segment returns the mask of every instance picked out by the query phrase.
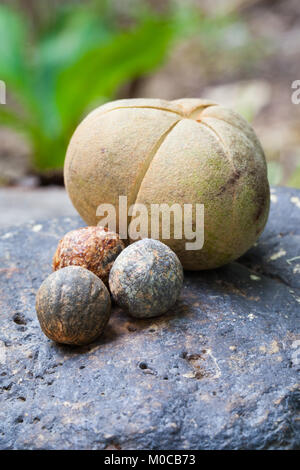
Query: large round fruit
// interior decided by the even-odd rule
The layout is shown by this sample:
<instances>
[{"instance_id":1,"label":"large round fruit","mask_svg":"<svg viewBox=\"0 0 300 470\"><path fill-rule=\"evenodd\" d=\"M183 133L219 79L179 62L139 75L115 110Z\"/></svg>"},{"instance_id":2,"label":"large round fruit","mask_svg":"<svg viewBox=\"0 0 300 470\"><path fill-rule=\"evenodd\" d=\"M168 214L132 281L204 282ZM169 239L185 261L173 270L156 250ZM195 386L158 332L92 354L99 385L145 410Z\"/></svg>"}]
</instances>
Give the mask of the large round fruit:
<instances>
[{"instance_id":1,"label":"large round fruit","mask_svg":"<svg viewBox=\"0 0 300 470\"><path fill-rule=\"evenodd\" d=\"M151 204L183 205L188 204L204 204L204 244L202 249L187 250L185 237L165 239L160 232L159 238L175 252L185 268L194 270L218 267L241 256L256 240L265 226L269 210L269 188L264 153L255 133L246 121L236 113L212 102L198 99L184 99L170 102L156 99L134 99L117 101L105 104L89 114L78 127L71 140L67 153L64 172L66 188L75 207L86 222L94 226L101 220L96 215L98 206L105 203L113 204L118 212L119 196L127 196L128 207L134 203L143 203L148 209L149 231L145 236L152 237L150 220Z\"/></svg>"}]
</instances>

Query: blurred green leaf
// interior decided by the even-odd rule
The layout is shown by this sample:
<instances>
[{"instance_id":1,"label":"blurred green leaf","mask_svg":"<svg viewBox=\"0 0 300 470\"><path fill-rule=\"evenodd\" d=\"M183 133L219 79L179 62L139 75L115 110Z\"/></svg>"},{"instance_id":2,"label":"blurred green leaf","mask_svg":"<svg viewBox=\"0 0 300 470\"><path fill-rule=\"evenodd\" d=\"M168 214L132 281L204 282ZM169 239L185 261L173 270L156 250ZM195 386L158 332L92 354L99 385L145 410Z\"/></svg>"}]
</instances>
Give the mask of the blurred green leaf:
<instances>
[{"instance_id":1,"label":"blurred green leaf","mask_svg":"<svg viewBox=\"0 0 300 470\"><path fill-rule=\"evenodd\" d=\"M24 19L5 6L0 5L0 73L1 79L10 83L18 87L23 87L24 74L27 74L27 70L25 50L28 41L26 28Z\"/></svg>"},{"instance_id":2,"label":"blurred green leaf","mask_svg":"<svg viewBox=\"0 0 300 470\"><path fill-rule=\"evenodd\" d=\"M24 118L19 116L18 114L7 109L3 106L1 106L0 109L0 121L2 125L7 126L20 131L28 130L28 125L25 119Z\"/></svg>"},{"instance_id":3,"label":"blurred green leaf","mask_svg":"<svg viewBox=\"0 0 300 470\"><path fill-rule=\"evenodd\" d=\"M120 84L132 77L146 74L160 63L165 55L168 46L173 37L173 30L169 22L161 20L149 20L137 28L127 32L121 33L112 38L107 44L92 49L85 54L74 64L62 72L57 84L57 90L56 94L58 107L63 120L64 129L73 127L83 114L87 107L97 100L103 100L111 98Z\"/></svg>"},{"instance_id":4,"label":"blurred green leaf","mask_svg":"<svg viewBox=\"0 0 300 470\"><path fill-rule=\"evenodd\" d=\"M47 31L41 38L36 51L36 55L37 63L44 68L46 68L53 73L61 67L65 67L69 65L91 47L100 42L104 42L112 37L113 32L108 29L107 25L94 15L92 11L77 8L64 15L62 20L57 19L59 23L59 27L55 27Z\"/></svg>"},{"instance_id":5,"label":"blurred green leaf","mask_svg":"<svg viewBox=\"0 0 300 470\"><path fill-rule=\"evenodd\" d=\"M34 165L39 169L49 169L62 167L69 138L79 121L91 106L113 98L119 87L127 81L149 72L162 61L172 40L177 33L174 19L154 18L139 21L137 25L121 32L115 30L114 21L107 21L112 12L108 2L93 2L61 10L56 13L54 23L47 25L28 43L29 27L24 18L9 8L0 6L0 78L5 81L10 94L14 96L17 106L10 110L9 105L0 108L0 123L17 129L26 134L32 144Z\"/></svg>"},{"instance_id":6,"label":"blurred green leaf","mask_svg":"<svg viewBox=\"0 0 300 470\"><path fill-rule=\"evenodd\" d=\"M104 43L112 37L112 32L89 10L85 11L82 7L64 13L63 18L58 17L57 20L59 24L46 32L41 38L35 49L35 65L34 86L36 98L39 102L39 117L40 127L43 127L45 134L52 137L57 136L61 133L63 129L61 116L55 98L57 78L61 74L63 70L72 65L86 52L93 48L95 44Z\"/></svg>"},{"instance_id":7,"label":"blurred green leaf","mask_svg":"<svg viewBox=\"0 0 300 470\"><path fill-rule=\"evenodd\" d=\"M14 99L14 106L7 105L0 108L0 123L17 129L25 133L31 142L33 154L33 163L39 170L62 168L66 149L72 133L83 116L94 106L114 98L120 87L129 81L147 74L161 64L174 40L179 37L197 33L210 57L214 55L209 45L219 46L225 28L232 23L232 18L225 17L207 18L202 16L197 9L174 7L164 15L156 16L148 8L142 8L145 2L137 2L136 16L128 17L128 10L124 7L126 22L118 24L112 3L108 0L90 0L76 4L66 8L61 6L53 12L51 21L38 27L34 35L29 33L29 26L25 17L8 7L0 6L0 78L6 82L8 92Z\"/></svg>"}]
</instances>

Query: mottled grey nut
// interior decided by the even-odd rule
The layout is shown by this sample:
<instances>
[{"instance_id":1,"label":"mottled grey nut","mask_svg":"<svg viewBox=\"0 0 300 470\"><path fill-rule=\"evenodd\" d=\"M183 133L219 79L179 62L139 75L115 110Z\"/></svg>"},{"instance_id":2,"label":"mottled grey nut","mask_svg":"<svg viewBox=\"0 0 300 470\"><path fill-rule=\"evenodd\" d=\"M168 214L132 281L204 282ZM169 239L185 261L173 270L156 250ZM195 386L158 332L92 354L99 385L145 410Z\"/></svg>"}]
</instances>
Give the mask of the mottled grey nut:
<instances>
[{"instance_id":1,"label":"mottled grey nut","mask_svg":"<svg viewBox=\"0 0 300 470\"><path fill-rule=\"evenodd\" d=\"M46 336L55 341L61 343L79 345L88 344L97 338L103 331L109 319L111 308L111 304L109 292L103 282L94 274L90 271L84 268L76 266L70 266L61 269L51 274L42 284L37 292L36 303L36 310L39 322L42 329Z\"/></svg>"},{"instance_id":2,"label":"mottled grey nut","mask_svg":"<svg viewBox=\"0 0 300 470\"><path fill-rule=\"evenodd\" d=\"M110 272L109 281L109 286L113 297L117 304L134 317L145 318L157 316L162 314L172 307L178 298L183 284L183 271L182 266L176 254L167 246L159 241L146 238L134 243L123 250L116 260Z\"/></svg>"}]
</instances>

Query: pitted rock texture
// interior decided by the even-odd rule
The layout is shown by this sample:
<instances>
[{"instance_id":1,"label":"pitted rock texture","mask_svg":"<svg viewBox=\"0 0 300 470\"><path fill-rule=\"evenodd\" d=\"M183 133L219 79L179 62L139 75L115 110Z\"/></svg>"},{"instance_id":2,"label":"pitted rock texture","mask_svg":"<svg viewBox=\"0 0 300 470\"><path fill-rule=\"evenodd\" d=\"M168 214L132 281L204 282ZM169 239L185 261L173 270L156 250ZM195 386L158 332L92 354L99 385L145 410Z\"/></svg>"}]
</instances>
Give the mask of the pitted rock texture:
<instances>
[{"instance_id":1,"label":"pitted rock texture","mask_svg":"<svg viewBox=\"0 0 300 470\"><path fill-rule=\"evenodd\" d=\"M257 244L240 260L215 271L185 273L184 287L179 301L168 315L152 320L134 320L119 309L114 309L106 331L100 339L91 345L77 348L58 345L47 339L40 330L34 307L36 290L51 271L51 260L58 241L66 231L80 227L83 222L78 218L64 218L13 227L0 232L1 282L0 309L1 313L0 348L0 449L293 449L300 448L299 421L299 390L298 379L300 356L299 322L300 298L300 191L277 188L272 190L271 214L267 227Z\"/></svg>"},{"instance_id":2,"label":"pitted rock texture","mask_svg":"<svg viewBox=\"0 0 300 470\"><path fill-rule=\"evenodd\" d=\"M168 311L176 302L181 292L183 281L183 271L182 266L177 256L169 247L157 240L145 238L130 245L121 253L115 262L110 272L109 279L109 285L113 298L118 305L136 318L148 318L158 316Z\"/></svg>"}]
</instances>

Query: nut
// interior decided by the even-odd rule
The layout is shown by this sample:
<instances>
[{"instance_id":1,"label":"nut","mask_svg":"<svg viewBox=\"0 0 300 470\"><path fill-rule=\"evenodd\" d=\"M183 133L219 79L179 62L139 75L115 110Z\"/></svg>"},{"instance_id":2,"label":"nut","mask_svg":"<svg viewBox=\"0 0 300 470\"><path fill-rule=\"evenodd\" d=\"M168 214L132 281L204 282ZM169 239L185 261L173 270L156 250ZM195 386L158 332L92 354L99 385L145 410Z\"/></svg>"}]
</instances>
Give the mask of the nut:
<instances>
[{"instance_id":1,"label":"nut","mask_svg":"<svg viewBox=\"0 0 300 470\"><path fill-rule=\"evenodd\" d=\"M124 245L117 234L108 230L107 228L95 226L89 226L68 232L60 241L53 259L53 269L56 270L69 266L80 266L89 270L99 277L104 283L108 283L109 272L116 258L123 249Z\"/></svg>"},{"instance_id":2,"label":"nut","mask_svg":"<svg viewBox=\"0 0 300 470\"><path fill-rule=\"evenodd\" d=\"M95 340L104 330L109 319L111 307L110 296L108 291L103 282L91 272L81 267L75 266L69 266L53 273L43 282L38 291L36 299L36 311L40 325L45 335L54 341L61 343L77 345L87 344Z\"/></svg>"},{"instance_id":3,"label":"nut","mask_svg":"<svg viewBox=\"0 0 300 470\"><path fill-rule=\"evenodd\" d=\"M118 257L110 273L109 280L109 285L113 298L118 305L127 311L133 316L139 318L147 318L157 316L163 314L173 306L178 298L183 284L183 270L180 261L174 252L168 247L159 241L150 239L143 239L127 247Z\"/></svg>"}]
</instances>

